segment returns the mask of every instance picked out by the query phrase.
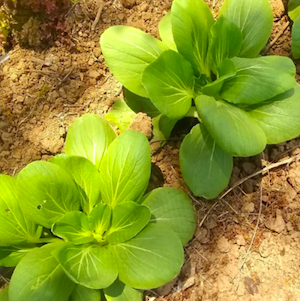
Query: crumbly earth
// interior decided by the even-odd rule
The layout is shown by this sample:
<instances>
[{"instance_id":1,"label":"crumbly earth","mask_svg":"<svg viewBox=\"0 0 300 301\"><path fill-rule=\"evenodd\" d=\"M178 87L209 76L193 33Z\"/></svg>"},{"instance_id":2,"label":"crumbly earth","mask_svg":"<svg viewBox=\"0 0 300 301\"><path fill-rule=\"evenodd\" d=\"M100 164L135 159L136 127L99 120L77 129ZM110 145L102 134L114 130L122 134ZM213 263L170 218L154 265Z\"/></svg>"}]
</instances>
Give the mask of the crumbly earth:
<instances>
[{"instance_id":1,"label":"crumbly earth","mask_svg":"<svg viewBox=\"0 0 300 301\"><path fill-rule=\"evenodd\" d=\"M208 301L212 300L227 301L239 300L246 301L293 301L300 300L299 254L300 248L300 162L284 163L300 153L300 137L282 145L269 146L261 156L245 159L236 159L230 186L243 178L250 178L222 199L208 202L192 196L182 180L178 159L180 140L171 141L162 148L158 148L158 143L151 144L152 152L153 170L151 187L162 185L181 188L191 195L197 213L199 224L195 237L186 248L186 261L180 275L171 283L154 291L146 292L146 300L167 301ZM72 26L72 31L68 43L55 41L54 46L46 50L15 48L10 52L10 59L0 64L0 172L14 175L30 162L41 159L47 160L54 155L61 152L68 127L80 115L90 112L104 115L118 98L122 96L122 86L114 78L106 66L98 42L100 34L111 25L124 24L137 27L158 37L157 25L162 16L170 10L172 0L105 0L100 19L93 31L93 24L96 17L100 2L95 0L80 0L65 17ZM290 30L282 2L278 0L271 0L275 24L269 41L277 40L270 49L266 49L268 54L290 56L291 41ZM254 173L275 162L284 162L280 166L255 177L250 177ZM138 129L150 135L151 124L145 116L139 116L146 124L136 124ZM217 16L222 1L206 0ZM298 73L300 72L299 62L295 61Z\"/></svg>"}]
</instances>

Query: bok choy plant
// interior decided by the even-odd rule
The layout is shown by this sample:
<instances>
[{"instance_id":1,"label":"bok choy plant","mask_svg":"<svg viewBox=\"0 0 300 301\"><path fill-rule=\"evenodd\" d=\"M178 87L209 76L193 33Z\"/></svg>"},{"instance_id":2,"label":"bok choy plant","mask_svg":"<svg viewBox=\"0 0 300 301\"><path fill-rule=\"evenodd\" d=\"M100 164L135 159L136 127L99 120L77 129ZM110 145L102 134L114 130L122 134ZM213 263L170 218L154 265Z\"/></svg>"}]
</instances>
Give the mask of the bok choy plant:
<instances>
[{"instance_id":1,"label":"bok choy plant","mask_svg":"<svg viewBox=\"0 0 300 301\"><path fill-rule=\"evenodd\" d=\"M171 188L158 188L144 195L149 181L151 165L149 143L143 134L133 131L127 131L117 137L109 124L99 116L88 114L76 120L69 129L65 146L66 154L57 155L48 162L40 161L31 163L22 170L15 179L6 175L0 175L0 266L16 267L8 287L0 295L0 301L86 301L141 301L143 296L141 290L158 287L172 280L179 272L184 260L183 246L193 235L196 224L194 212L189 197L182 191Z\"/></svg>"},{"instance_id":2,"label":"bok choy plant","mask_svg":"<svg viewBox=\"0 0 300 301\"><path fill-rule=\"evenodd\" d=\"M246 157L256 155L263 151L267 144L275 144L294 138L300 134L300 88L295 79L295 66L289 58L276 56L259 56L260 52L268 40L273 22L271 7L268 0L225 0L216 22L204 0L174 0L170 13L163 17L159 25L160 41L138 29L126 26L115 26L106 30L101 37L100 44L107 64L115 76L126 88L126 100L131 107L150 112L155 119L154 125L158 126L165 137L169 135L176 122L185 117L197 117L199 122L184 139L180 151L180 164L184 179L194 195L211 199L216 197L228 185L233 167L233 157Z\"/></svg>"},{"instance_id":3,"label":"bok choy plant","mask_svg":"<svg viewBox=\"0 0 300 301\"><path fill-rule=\"evenodd\" d=\"M298 0L290 0L288 3L288 14L290 18L293 22L292 31L292 54L295 59L299 59L300 57L300 1Z\"/></svg>"}]
</instances>

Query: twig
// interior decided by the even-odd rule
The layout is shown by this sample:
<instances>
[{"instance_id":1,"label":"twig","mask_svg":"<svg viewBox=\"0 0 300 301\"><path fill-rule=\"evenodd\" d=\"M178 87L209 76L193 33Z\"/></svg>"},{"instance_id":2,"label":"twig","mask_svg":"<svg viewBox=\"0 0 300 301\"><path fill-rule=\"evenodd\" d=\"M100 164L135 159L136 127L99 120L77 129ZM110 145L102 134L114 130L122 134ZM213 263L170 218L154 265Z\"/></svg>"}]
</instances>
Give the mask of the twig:
<instances>
[{"instance_id":1,"label":"twig","mask_svg":"<svg viewBox=\"0 0 300 301\"><path fill-rule=\"evenodd\" d=\"M275 168L292 163L292 162L300 160L300 154L297 155L292 157L288 159L272 164L269 165L259 171L256 172L238 181L230 188L219 198L220 200L222 199L229 194L229 193L242 184L246 181L258 175L263 174L268 171Z\"/></svg>"},{"instance_id":2,"label":"twig","mask_svg":"<svg viewBox=\"0 0 300 301\"><path fill-rule=\"evenodd\" d=\"M199 228L201 228L206 219L212 210L217 206L219 201L216 201L211 207L205 215L201 221L199 225ZM196 239L198 237L197 235Z\"/></svg>"},{"instance_id":3,"label":"twig","mask_svg":"<svg viewBox=\"0 0 300 301\"><path fill-rule=\"evenodd\" d=\"M100 0L100 1L96 17L93 23L91 28L92 30L93 31L94 31L100 19L101 15L104 5L104 3Z\"/></svg>"},{"instance_id":4,"label":"twig","mask_svg":"<svg viewBox=\"0 0 300 301\"><path fill-rule=\"evenodd\" d=\"M161 139L151 140L150 143L151 144L159 142L175 141L179 141L183 139L182 138L178 138L174 137L174 138Z\"/></svg>"},{"instance_id":5,"label":"twig","mask_svg":"<svg viewBox=\"0 0 300 301\"><path fill-rule=\"evenodd\" d=\"M244 266L250 253L254 240L255 239L258 228L261 215L262 211L262 187L261 185L260 198L260 204L259 211L256 224L254 231L249 247L242 263L240 267L238 272L237 273L231 280L232 283L233 281L239 273L240 273Z\"/></svg>"},{"instance_id":6,"label":"twig","mask_svg":"<svg viewBox=\"0 0 300 301\"><path fill-rule=\"evenodd\" d=\"M266 54L270 49L277 41L285 31L288 27L290 23L289 22L288 20L282 29L281 29L275 37L266 47L263 52L263 54Z\"/></svg>"}]
</instances>

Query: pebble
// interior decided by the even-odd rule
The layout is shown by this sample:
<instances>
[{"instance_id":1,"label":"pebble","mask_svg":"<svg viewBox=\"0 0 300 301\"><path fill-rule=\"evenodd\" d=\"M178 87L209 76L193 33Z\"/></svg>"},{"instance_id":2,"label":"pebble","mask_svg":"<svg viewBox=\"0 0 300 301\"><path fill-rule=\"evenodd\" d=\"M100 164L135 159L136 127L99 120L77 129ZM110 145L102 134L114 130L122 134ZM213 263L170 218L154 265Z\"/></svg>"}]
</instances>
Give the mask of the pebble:
<instances>
[{"instance_id":1,"label":"pebble","mask_svg":"<svg viewBox=\"0 0 300 301\"><path fill-rule=\"evenodd\" d=\"M252 213L254 211L255 207L254 203L252 202L248 203L245 203L242 208L242 211L246 213Z\"/></svg>"},{"instance_id":2,"label":"pebble","mask_svg":"<svg viewBox=\"0 0 300 301\"><path fill-rule=\"evenodd\" d=\"M276 214L276 218L272 218L268 220L265 224L267 228L278 233L280 233L285 230L285 222L282 216L280 211L278 210Z\"/></svg>"},{"instance_id":3,"label":"pebble","mask_svg":"<svg viewBox=\"0 0 300 301\"><path fill-rule=\"evenodd\" d=\"M221 237L218 241L217 244L217 248L218 248L220 252L224 253L228 253L230 251L231 245L225 237Z\"/></svg>"},{"instance_id":4,"label":"pebble","mask_svg":"<svg viewBox=\"0 0 300 301\"><path fill-rule=\"evenodd\" d=\"M236 241L237 245L241 246L245 246L246 245L246 241L243 235L237 235L236 237Z\"/></svg>"}]
</instances>

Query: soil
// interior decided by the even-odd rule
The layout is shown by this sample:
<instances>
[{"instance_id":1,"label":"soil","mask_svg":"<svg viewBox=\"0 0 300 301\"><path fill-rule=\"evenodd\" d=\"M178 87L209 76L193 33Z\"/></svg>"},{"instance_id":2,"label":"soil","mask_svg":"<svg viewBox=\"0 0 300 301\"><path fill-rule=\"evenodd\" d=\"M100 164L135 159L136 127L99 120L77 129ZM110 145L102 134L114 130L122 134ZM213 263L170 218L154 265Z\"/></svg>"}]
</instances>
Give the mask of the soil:
<instances>
[{"instance_id":1,"label":"soil","mask_svg":"<svg viewBox=\"0 0 300 301\"><path fill-rule=\"evenodd\" d=\"M300 162L285 164L286 160L300 153L300 138L280 145L270 146L260 156L244 159L236 159L230 187L239 180L249 177L243 184L234 189L224 198L209 202L192 196L182 178L178 160L180 141L170 141L161 150L156 143L152 144L153 180L159 182L157 185L171 186L182 189L191 195L198 217L199 225L194 239L186 246L186 261L180 275L171 283L154 291L147 292L146 300L166 301L229 300L300 301L300 280L299 276L300 260L298 254L300 250ZM170 10L172 0L106 0L98 24L93 28L99 5L98 0L81 0L66 14L66 20L73 26L68 43L57 41L47 50L27 49L16 46L9 54L9 60L0 64L0 173L14 175L30 162L42 159L47 160L63 150L64 141L69 125L79 116L88 112L104 115L118 98L122 97L122 86L114 78L105 64L98 41L102 32L111 25L124 24L137 27L156 36L158 35L157 25L162 16ZM290 56L291 45L290 27L286 25L288 21L282 1L272 0L274 23L270 41L277 40L270 49L266 49L266 54ZM150 135L151 123L147 116L140 115L131 126L136 129L141 129L139 121L145 120L144 134ZM283 162L282 165L256 177L250 177L255 172L276 162ZM222 1L206 1L217 15ZM298 73L297 78L299 82L300 67L299 62L295 61Z\"/></svg>"}]
</instances>

